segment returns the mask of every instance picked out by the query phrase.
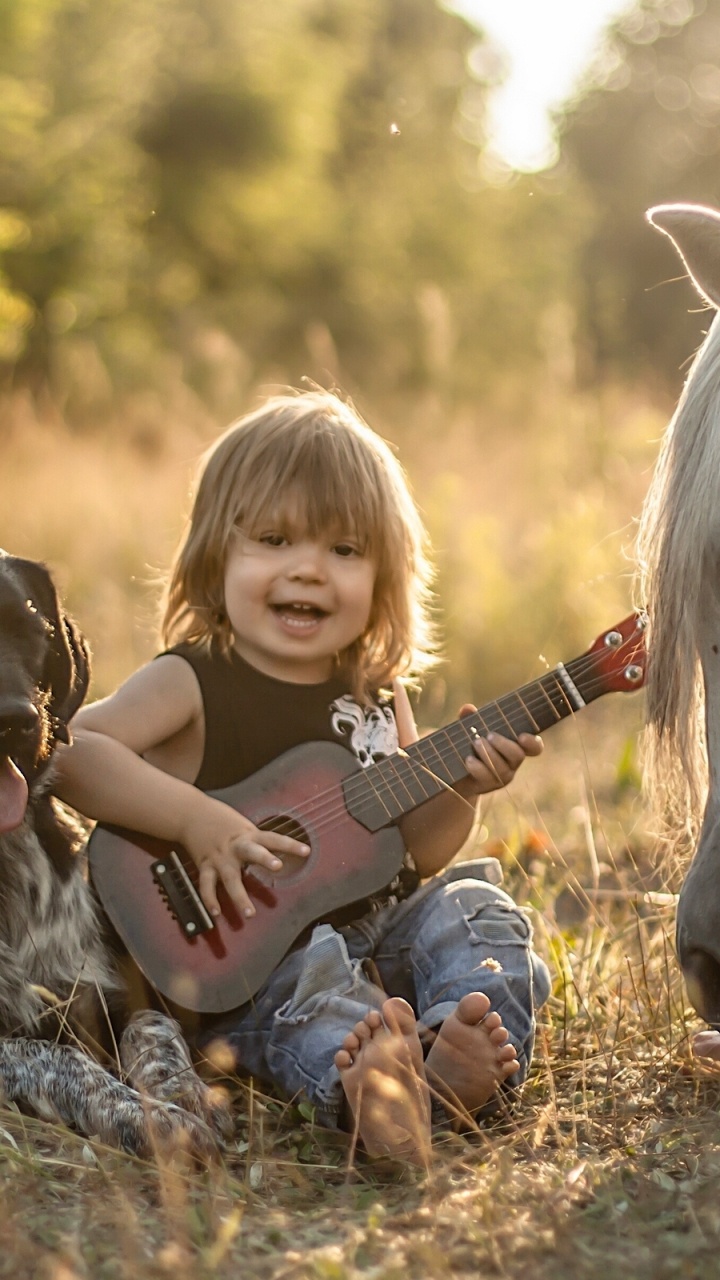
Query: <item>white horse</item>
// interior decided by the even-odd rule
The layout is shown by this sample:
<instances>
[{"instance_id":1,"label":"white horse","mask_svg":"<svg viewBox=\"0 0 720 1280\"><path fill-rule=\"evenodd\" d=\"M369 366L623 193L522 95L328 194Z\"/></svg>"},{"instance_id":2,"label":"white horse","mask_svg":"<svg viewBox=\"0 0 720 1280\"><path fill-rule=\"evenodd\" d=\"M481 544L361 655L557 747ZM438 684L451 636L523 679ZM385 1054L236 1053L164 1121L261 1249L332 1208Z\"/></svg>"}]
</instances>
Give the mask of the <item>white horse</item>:
<instances>
[{"instance_id":1,"label":"white horse","mask_svg":"<svg viewBox=\"0 0 720 1280\"><path fill-rule=\"evenodd\" d=\"M720 317L715 316L689 373L679 405L667 431L641 520L639 546L643 597L650 611L650 657L647 687L649 735L648 774L676 834L696 849L677 906L677 949L692 1004L710 1025L720 1026ZM720 310L720 211L689 205L667 205L651 209L648 220L672 240L700 294L711 307Z\"/></svg>"}]
</instances>

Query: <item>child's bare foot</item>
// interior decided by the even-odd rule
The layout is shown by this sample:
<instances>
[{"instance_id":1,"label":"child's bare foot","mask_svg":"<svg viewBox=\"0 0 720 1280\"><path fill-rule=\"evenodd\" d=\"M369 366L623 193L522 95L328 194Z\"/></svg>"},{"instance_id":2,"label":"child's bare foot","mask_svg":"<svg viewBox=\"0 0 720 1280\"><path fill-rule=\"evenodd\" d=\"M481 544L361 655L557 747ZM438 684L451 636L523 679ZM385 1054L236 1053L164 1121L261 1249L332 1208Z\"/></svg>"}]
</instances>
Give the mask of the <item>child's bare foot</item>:
<instances>
[{"instance_id":1,"label":"child's bare foot","mask_svg":"<svg viewBox=\"0 0 720 1280\"><path fill-rule=\"evenodd\" d=\"M461 999L456 1009L442 1024L426 1058L425 1067L430 1088L438 1093L458 1119L471 1115L489 1101L499 1086L520 1068L514 1047L508 1043L508 1034L496 1012L490 1012L490 1002L484 993L470 992Z\"/></svg>"},{"instance_id":2,"label":"child's bare foot","mask_svg":"<svg viewBox=\"0 0 720 1280\"><path fill-rule=\"evenodd\" d=\"M697 1033L693 1038L692 1043L693 1055L706 1061L713 1060L720 1063L720 1032L716 1029L708 1029Z\"/></svg>"},{"instance_id":3,"label":"child's bare foot","mask_svg":"<svg viewBox=\"0 0 720 1280\"><path fill-rule=\"evenodd\" d=\"M430 1104L415 1016L410 1005L400 998L391 998L384 1003L381 1014L374 1010L355 1026L334 1058L357 1131L369 1155L404 1161L427 1168L430 1150Z\"/></svg>"}]
</instances>

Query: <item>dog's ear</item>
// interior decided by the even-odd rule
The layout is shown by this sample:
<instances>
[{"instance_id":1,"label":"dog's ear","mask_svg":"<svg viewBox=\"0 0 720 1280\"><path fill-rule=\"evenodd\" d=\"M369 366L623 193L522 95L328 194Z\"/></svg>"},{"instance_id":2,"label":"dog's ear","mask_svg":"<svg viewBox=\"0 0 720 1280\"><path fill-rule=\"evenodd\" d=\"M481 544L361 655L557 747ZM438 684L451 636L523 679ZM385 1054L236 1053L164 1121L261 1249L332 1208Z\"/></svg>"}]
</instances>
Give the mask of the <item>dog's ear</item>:
<instances>
[{"instance_id":1,"label":"dog's ear","mask_svg":"<svg viewBox=\"0 0 720 1280\"><path fill-rule=\"evenodd\" d=\"M50 712L52 716L56 740L68 743L70 739L68 724L83 703L88 690L90 678L90 652L86 640L75 622L66 614L62 613L60 620L65 643L55 645L48 659L52 668L50 689L52 693ZM55 681L59 675L59 688ZM67 659L69 653L69 670Z\"/></svg>"},{"instance_id":2,"label":"dog's ear","mask_svg":"<svg viewBox=\"0 0 720 1280\"><path fill-rule=\"evenodd\" d=\"M90 654L86 641L74 621L63 611L51 575L44 565L31 561L15 561L32 603L44 617L48 627L48 646L41 677L42 686L50 696L48 711L52 721L54 738L60 742L69 742L68 723L84 701L90 678Z\"/></svg>"}]
</instances>

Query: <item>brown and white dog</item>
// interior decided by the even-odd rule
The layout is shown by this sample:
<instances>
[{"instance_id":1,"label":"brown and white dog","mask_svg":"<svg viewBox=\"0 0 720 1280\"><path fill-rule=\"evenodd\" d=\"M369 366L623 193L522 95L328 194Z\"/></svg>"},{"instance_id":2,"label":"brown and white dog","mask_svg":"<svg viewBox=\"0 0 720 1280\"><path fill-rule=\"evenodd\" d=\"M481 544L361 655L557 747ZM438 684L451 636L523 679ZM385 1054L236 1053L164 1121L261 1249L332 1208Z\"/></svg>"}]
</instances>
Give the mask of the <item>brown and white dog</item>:
<instances>
[{"instance_id":1,"label":"brown and white dog","mask_svg":"<svg viewBox=\"0 0 720 1280\"><path fill-rule=\"evenodd\" d=\"M163 1014L147 1011L135 1015L126 1025L118 1044L122 1080L91 1057L80 1044L107 1040L110 1008L121 1008L123 992L96 903L87 882L82 851L83 833L50 794L54 745L69 741L68 723L85 698L89 676L89 652L77 627L61 608L50 574L43 565L0 552L0 1095L40 1115L65 1122L85 1134L141 1155L178 1141L206 1159L217 1152L216 1134L227 1133L230 1119L195 1072L177 1023Z\"/></svg>"}]
</instances>

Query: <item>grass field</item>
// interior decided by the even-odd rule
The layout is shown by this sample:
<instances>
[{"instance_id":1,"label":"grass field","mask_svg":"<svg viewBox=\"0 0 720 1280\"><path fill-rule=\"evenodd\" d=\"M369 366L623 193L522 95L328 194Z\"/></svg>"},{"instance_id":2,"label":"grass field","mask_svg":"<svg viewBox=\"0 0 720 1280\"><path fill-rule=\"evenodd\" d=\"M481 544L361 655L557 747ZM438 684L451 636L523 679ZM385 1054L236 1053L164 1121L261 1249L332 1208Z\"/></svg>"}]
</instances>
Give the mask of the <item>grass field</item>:
<instances>
[{"instance_id":1,"label":"grass field","mask_svg":"<svg viewBox=\"0 0 720 1280\"><path fill-rule=\"evenodd\" d=\"M0 1183L2 1203L0 1274L72 1280L76 1277L267 1277L388 1280L460 1274L517 1277L699 1277L714 1273L720 1218L716 1186L720 1168L720 1084L693 1067L687 1049L691 1021L673 958L673 890L652 861L628 747L636 736L639 698L611 700L552 732L543 760L531 763L506 795L488 801L478 850L501 857L508 885L533 914L538 948L554 969L554 994L541 1014L535 1065L519 1110L503 1125L437 1141L431 1174L392 1178L361 1161L349 1165L349 1142L315 1127L306 1107L287 1105L245 1085L235 1086L237 1132L222 1169L198 1174L139 1162L8 1110L0 1113Z\"/></svg>"},{"instance_id":2,"label":"grass field","mask_svg":"<svg viewBox=\"0 0 720 1280\"><path fill-rule=\"evenodd\" d=\"M306 1107L285 1104L243 1084L235 1086L237 1131L221 1168L203 1173L142 1163L5 1108L0 1111L0 1276L54 1280L175 1277L305 1280L388 1280L457 1275L575 1280L579 1277L704 1277L715 1274L720 1223L720 1083L691 1063L687 1037L696 1024L686 1003L673 952L675 873L657 863L654 839L639 790L638 736L643 708L639 696L607 698L548 734L545 756L524 768L507 794L488 799L473 850L500 857L507 886L532 914L538 948L553 970L554 990L540 1020L534 1068L518 1111L502 1125L439 1141L429 1176L392 1177L350 1157L348 1141L316 1128ZM77 439L60 423L42 424L15 404L0 444L0 545L52 562L96 651L96 692L101 693L152 651L147 568L164 564L176 535L190 465L208 425L184 427L169 437L138 433L132 446L110 435ZM565 476L553 499L576 516L552 542L552 516L529 502L529 464L511 504L489 499L502 470L519 466L522 449L508 443L482 478L484 526L463 523L458 537L465 548L503 517L517 529L524 510L531 533L516 553L527 560L534 536L550 583L570 578L577 586L561 600L563 652L558 652L550 611L519 609L524 579L510 578L512 556L483 554L484 603L476 605L467 585L455 632L497 624L491 651L519 651L513 684L537 674L537 637L551 637L550 661L575 653L574 628L584 643L630 605L618 544L639 506L660 422L647 407L625 405L603 455L584 477L565 459ZM438 543L462 485L447 459L467 448L467 426L443 443L444 481L429 451L417 467L416 485L439 475L428 505ZM445 583L459 592L468 572L466 559L446 556ZM454 639L450 665L462 671L473 664ZM31 476L34 501L19 500ZM610 539L597 551L603 518ZM535 478L551 472L535 459ZM574 406L576 425L591 421Z\"/></svg>"}]
</instances>

